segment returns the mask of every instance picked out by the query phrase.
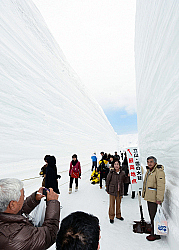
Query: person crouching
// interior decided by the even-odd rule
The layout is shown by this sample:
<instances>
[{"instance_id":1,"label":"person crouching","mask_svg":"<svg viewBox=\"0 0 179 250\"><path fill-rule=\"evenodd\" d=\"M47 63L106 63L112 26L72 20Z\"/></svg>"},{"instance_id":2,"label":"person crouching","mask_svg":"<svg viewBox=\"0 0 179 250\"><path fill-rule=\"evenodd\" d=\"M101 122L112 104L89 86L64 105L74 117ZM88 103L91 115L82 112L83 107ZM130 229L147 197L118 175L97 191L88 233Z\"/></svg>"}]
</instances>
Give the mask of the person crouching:
<instances>
[{"instance_id":1,"label":"person crouching","mask_svg":"<svg viewBox=\"0 0 179 250\"><path fill-rule=\"evenodd\" d=\"M110 223L114 223L115 211L115 201L116 203L116 218L122 221L124 219L121 215L121 200L124 193L124 186L125 176L125 172L121 170L120 163L120 161L119 160L115 160L114 163L114 169L112 169L109 173L107 177L106 184L106 190L109 195L110 202L109 207L109 215Z\"/></svg>"}]
</instances>

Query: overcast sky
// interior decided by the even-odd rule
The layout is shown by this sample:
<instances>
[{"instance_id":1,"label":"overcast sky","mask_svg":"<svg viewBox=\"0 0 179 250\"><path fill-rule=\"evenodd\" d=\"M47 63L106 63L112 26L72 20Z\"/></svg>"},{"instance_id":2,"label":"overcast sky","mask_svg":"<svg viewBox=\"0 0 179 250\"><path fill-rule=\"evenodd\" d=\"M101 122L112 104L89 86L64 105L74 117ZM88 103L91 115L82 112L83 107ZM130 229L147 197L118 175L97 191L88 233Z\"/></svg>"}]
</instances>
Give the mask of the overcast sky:
<instances>
[{"instance_id":1,"label":"overcast sky","mask_svg":"<svg viewBox=\"0 0 179 250\"><path fill-rule=\"evenodd\" d=\"M122 130L116 127L115 129L118 134L125 133L133 133L137 132L136 117L136 101L134 55L135 14L136 0L46 0L33 0L43 16L49 28L65 55L69 63L81 79L82 82L89 90L102 107L107 116L111 110L110 122L114 127L112 115L119 117L119 124L121 119L125 119L130 120L130 116L132 117L133 129Z\"/></svg>"}]
</instances>

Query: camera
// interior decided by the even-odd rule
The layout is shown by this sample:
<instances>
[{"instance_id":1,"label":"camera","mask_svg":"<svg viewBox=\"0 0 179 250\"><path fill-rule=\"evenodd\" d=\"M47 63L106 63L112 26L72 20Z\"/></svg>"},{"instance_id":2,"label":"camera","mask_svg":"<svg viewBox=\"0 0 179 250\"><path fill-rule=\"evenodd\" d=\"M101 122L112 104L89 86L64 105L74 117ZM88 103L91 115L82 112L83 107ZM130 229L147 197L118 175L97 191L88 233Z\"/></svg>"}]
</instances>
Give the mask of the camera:
<instances>
[{"instance_id":1,"label":"camera","mask_svg":"<svg viewBox=\"0 0 179 250\"><path fill-rule=\"evenodd\" d=\"M46 188L43 188L43 195L47 196L47 189L50 193L50 190Z\"/></svg>"}]
</instances>

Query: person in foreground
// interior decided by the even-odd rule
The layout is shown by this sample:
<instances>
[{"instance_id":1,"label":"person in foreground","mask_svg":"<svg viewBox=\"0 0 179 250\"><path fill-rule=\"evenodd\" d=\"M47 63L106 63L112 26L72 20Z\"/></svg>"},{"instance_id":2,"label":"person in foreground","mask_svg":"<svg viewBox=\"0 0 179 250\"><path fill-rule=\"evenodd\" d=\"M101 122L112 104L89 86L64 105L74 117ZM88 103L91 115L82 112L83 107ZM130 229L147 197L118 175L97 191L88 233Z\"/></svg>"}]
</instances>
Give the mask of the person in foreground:
<instances>
[{"instance_id":1,"label":"person in foreground","mask_svg":"<svg viewBox=\"0 0 179 250\"><path fill-rule=\"evenodd\" d=\"M123 171L122 170L120 166L120 161L116 159L115 161L114 159L114 169L112 169L109 173L107 177L106 184L106 190L109 195L110 200L109 211L109 215L110 223L114 223L115 209L115 200L116 202L116 218L122 221L125 219L121 216L121 200L123 196L124 192L124 183L126 178L125 176L125 172Z\"/></svg>"},{"instance_id":2,"label":"person in foreground","mask_svg":"<svg viewBox=\"0 0 179 250\"><path fill-rule=\"evenodd\" d=\"M160 235L154 235L154 218L157 211L157 206L162 203L164 199L165 185L165 177L164 168L162 165L158 165L157 163L157 159L155 157L151 156L147 158L147 172L146 172L143 184L143 189L142 196L147 202L149 215L151 220L151 234L145 238L150 241L152 241L157 240L155 239L160 239Z\"/></svg>"},{"instance_id":3,"label":"person in foreground","mask_svg":"<svg viewBox=\"0 0 179 250\"><path fill-rule=\"evenodd\" d=\"M47 191L47 205L45 217L42 227L34 227L28 219L27 216L40 202L41 198L44 197L43 192L43 186L38 191L33 193L24 201L24 193L23 184L20 180L12 178L8 178L6 179L0 179L0 250L44 250L50 247L54 243L56 239L56 235L59 228L60 206L58 199L58 195L50 187L50 191ZM25 213L26 217L23 215Z\"/></svg>"},{"instance_id":4,"label":"person in foreground","mask_svg":"<svg viewBox=\"0 0 179 250\"><path fill-rule=\"evenodd\" d=\"M99 219L96 217L90 214L83 212L78 211L73 213L72 213L63 219L61 223L60 229L57 235L56 244L56 249L59 250L96 250L100 249L99 241L100 237L100 232Z\"/></svg>"}]
</instances>

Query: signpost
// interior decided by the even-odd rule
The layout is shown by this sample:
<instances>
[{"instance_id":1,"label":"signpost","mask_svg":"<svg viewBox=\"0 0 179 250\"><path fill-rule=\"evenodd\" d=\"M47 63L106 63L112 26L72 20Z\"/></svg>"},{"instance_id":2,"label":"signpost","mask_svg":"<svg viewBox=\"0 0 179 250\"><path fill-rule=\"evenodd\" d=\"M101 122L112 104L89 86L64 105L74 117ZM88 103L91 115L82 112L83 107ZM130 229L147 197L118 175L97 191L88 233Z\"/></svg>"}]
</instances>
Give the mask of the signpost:
<instances>
[{"instance_id":1,"label":"signpost","mask_svg":"<svg viewBox=\"0 0 179 250\"><path fill-rule=\"evenodd\" d=\"M131 148L127 148L126 153L127 151L127 155L129 170L130 178L132 187L132 191L136 191L138 194L139 201L139 205L141 217L141 221L134 221L135 224L133 226L133 232L138 233L150 233L147 231L151 228L151 224L147 222L145 222L143 215L140 193L141 193L143 186L143 181L141 167L139 160L139 156L137 147L129 147Z\"/></svg>"},{"instance_id":2,"label":"signpost","mask_svg":"<svg viewBox=\"0 0 179 250\"><path fill-rule=\"evenodd\" d=\"M137 147L129 147L131 148L127 148L127 155L129 170L130 178L132 187L132 191L142 191L143 183L141 167L139 160L138 150Z\"/></svg>"}]
</instances>

